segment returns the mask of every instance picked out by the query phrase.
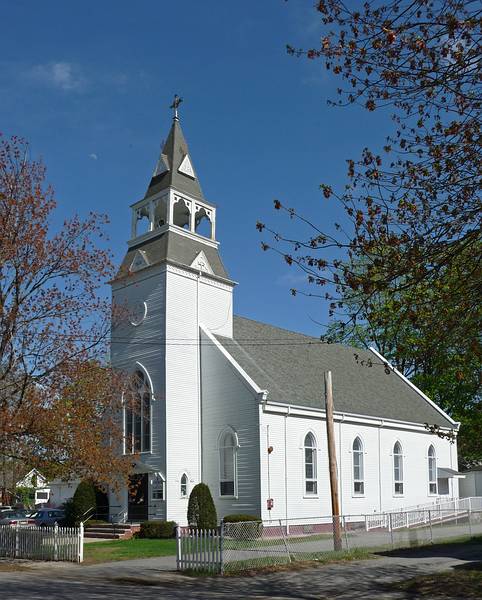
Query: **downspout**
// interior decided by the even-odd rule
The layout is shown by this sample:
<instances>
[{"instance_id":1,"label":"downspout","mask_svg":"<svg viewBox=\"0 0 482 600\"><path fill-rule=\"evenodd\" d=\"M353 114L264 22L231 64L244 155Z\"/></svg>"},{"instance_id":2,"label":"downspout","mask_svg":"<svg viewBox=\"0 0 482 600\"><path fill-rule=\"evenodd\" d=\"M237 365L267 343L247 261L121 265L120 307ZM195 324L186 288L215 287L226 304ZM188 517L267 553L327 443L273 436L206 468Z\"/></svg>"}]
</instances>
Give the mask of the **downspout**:
<instances>
[{"instance_id":1,"label":"downspout","mask_svg":"<svg viewBox=\"0 0 482 600\"><path fill-rule=\"evenodd\" d=\"M384 421L382 419L378 428L378 477L379 499L379 512L382 513L382 483L381 478L382 480L381 469L381 429L384 425Z\"/></svg>"},{"instance_id":2,"label":"downspout","mask_svg":"<svg viewBox=\"0 0 482 600\"><path fill-rule=\"evenodd\" d=\"M286 533L289 534L288 511L288 470L287 447L287 420L290 413L290 408L288 405L287 411L284 417L284 476L285 480L284 484L285 492L285 509L286 529Z\"/></svg>"},{"instance_id":3,"label":"downspout","mask_svg":"<svg viewBox=\"0 0 482 600\"><path fill-rule=\"evenodd\" d=\"M344 516L343 507L343 484L342 467L343 463L342 454L342 424L345 420L345 416L343 413L339 422L339 467L338 465L339 471L339 486L340 508L340 514Z\"/></svg>"}]
</instances>

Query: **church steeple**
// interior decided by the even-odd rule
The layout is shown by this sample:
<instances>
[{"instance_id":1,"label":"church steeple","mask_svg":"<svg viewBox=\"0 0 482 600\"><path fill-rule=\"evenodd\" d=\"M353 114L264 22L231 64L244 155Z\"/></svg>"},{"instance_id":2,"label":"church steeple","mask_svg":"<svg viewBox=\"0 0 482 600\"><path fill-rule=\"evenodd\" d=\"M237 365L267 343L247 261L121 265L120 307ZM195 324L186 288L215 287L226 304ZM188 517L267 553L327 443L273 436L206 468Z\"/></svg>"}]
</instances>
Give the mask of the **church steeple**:
<instances>
[{"instance_id":1,"label":"church steeple","mask_svg":"<svg viewBox=\"0 0 482 600\"><path fill-rule=\"evenodd\" d=\"M216 239L216 206L205 199L190 157L189 149L181 128L178 114L179 98L175 99L173 105L174 113L172 125L156 165L146 193L142 199L131 205L132 212L131 235L128 243L129 249L119 272L120 276L146 267L165 262L179 265L227 281L228 277L218 252L219 243Z\"/></svg>"},{"instance_id":2,"label":"church steeple","mask_svg":"<svg viewBox=\"0 0 482 600\"><path fill-rule=\"evenodd\" d=\"M189 149L181 128L178 113L178 107L181 99L176 96L173 105L170 107L175 109L172 125L167 139L164 144L157 162L145 196L146 198L153 195L166 188L173 187L180 192L184 192L197 199L205 200L189 153Z\"/></svg>"}]
</instances>

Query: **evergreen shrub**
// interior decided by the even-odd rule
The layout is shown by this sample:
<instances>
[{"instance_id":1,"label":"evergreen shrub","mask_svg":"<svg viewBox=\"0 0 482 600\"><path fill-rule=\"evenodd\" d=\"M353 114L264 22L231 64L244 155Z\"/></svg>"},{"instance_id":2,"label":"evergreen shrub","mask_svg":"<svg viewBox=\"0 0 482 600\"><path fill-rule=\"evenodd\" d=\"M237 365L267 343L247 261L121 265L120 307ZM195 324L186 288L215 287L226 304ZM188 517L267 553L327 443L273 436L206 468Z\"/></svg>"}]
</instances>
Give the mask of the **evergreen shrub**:
<instances>
[{"instance_id":1,"label":"evergreen shrub","mask_svg":"<svg viewBox=\"0 0 482 600\"><path fill-rule=\"evenodd\" d=\"M236 539L255 539L261 537L263 530L262 520L257 516L245 514L230 514L232 515L227 515L223 518L223 522L227 524L236 523L245 523L242 525L227 528L227 535Z\"/></svg>"},{"instance_id":2,"label":"evergreen shrub","mask_svg":"<svg viewBox=\"0 0 482 600\"><path fill-rule=\"evenodd\" d=\"M72 499L65 502L64 506L65 514L65 524L71 526L77 526L87 517L86 512L92 508L96 509L96 495L94 486L92 482L86 480L80 482L76 490Z\"/></svg>"},{"instance_id":3,"label":"evergreen shrub","mask_svg":"<svg viewBox=\"0 0 482 600\"><path fill-rule=\"evenodd\" d=\"M138 533L136 537L140 538L159 539L166 539L175 537L176 522L172 521L146 521L141 523L140 531Z\"/></svg>"},{"instance_id":4,"label":"evergreen shrub","mask_svg":"<svg viewBox=\"0 0 482 600\"><path fill-rule=\"evenodd\" d=\"M203 483L199 483L193 487L189 497L187 515L188 524L192 527L196 527L200 529L211 529L217 527L217 515L214 503L209 487Z\"/></svg>"}]
</instances>

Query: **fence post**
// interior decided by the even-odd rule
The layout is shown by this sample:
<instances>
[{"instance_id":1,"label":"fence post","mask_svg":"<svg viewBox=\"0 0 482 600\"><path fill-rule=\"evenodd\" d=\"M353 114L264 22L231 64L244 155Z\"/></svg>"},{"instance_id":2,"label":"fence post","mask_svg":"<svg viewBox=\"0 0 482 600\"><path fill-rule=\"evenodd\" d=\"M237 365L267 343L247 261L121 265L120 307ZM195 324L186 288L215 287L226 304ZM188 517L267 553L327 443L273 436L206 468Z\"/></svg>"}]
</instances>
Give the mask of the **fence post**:
<instances>
[{"instance_id":1,"label":"fence post","mask_svg":"<svg viewBox=\"0 0 482 600\"><path fill-rule=\"evenodd\" d=\"M54 525L54 561L57 561L58 559L58 525L56 522Z\"/></svg>"},{"instance_id":2,"label":"fence post","mask_svg":"<svg viewBox=\"0 0 482 600\"><path fill-rule=\"evenodd\" d=\"M81 523L80 521L78 537L79 535L79 542L78 561L79 563L83 562L83 554L84 534L84 525L82 521Z\"/></svg>"},{"instance_id":3,"label":"fence post","mask_svg":"<svg viewBox=\"0 0 482 600\"><path fill-rule=\"evenodd\" d=\"M349 549L348 539L346 527L346 518L347 517L343 516L343 525L345 541L345 545L347 550Z\"/></svg>"},{"instance_id":4,"label":"fence post","mask_svg":"<svg viewBox=\"0 0 482 600\"><path fill-rule=\"evenodd\" d=\"M432 523L431 514L431 510L429 510L428 513L429 518L430 536L430 543L433 544L433 538Z\"/></svg>"},{"instance_id":5,"label":"fence post","mask_svg":"<svg viewBox=\"0 0 482 600\"><path fill-rule=\"evenodd\" d=\"M19 526L18 521L15 526L15 544L14 557L17 558L19 557Z\"/></svg>"},{"instance_id":6,"label":"fence post","mask_svg":"<svg viewBox=\"0 0 482 600\"><path fill-rule=\"evenodd\" d=\"M180 527L178 524L176 527L176 564L177 570L180 570L181 564L181 536Z\"/></svg>"},{"instance_id":7,"label":"fence post","mask_svg":"<svg viewBox=\"0 0 482 600\"><path fill-rule=\"evenodd\" d=\"M471 538L472 536L471 517L471 511L469 508L468 512L468 516L469 534Z\"/></svg>"},{"instance_id":8,"label":"fence post","mask_svg":"<svg viewBox=\"0 0 482 600\"><path fill-rule=\"evenodd\" d=\"M389 513L389 528L390 534L391 544L392 550L394 546L393 534L392 519L392 513Z\"/></svg>"},{"instance_id":9,"label":"fence post","mask_svg":"<svg viewBox=\"0 0 482 600\"><path fill-rule=\"evenodd\" d=\"M287 555L288 559L288 562L291 563L291 557L287 543L286 537L283 528L281 519L279 519L279 523L282 536L283 537L283 541Z\"/></svg>"},{"instance_id":10,"label":"fence post","mask_svg":"<svg viewBox=\"0 0 482 600\"><path fill-rule=\"evenodd\" d=\"M224 573L224 521L221 521L220 528L220 538L219 542L220 554L220 563L219 567L220 573L222 576Z\"/></svg>"}]
</instances>

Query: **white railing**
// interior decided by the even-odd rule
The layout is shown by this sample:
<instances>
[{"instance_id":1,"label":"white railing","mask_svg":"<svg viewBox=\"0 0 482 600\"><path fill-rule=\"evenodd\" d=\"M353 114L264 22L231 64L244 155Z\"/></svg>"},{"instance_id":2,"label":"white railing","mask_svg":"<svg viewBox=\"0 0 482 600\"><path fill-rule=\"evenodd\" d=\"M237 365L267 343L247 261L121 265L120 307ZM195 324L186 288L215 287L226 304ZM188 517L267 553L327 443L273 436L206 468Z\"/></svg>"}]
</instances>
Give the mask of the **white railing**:
<instances>
[{"instance_id":1,"label":"white railing","mask_svg":"<svg viewBox=\"0 0 482 600\"><path fill-rule=\"evenodd\" d=\"M439 499L435 502L417 505L416 507L408 507L401 510L392 510L382 513L377 513L366 515L365 520L366 530L382 528L394 529L407 528L427 523L430 521L439 521L443 519L450 519L456 516L461 516L472 510L482 510L482 497L471 497L467 498L456 498L449 500Z\"/></svg>"},{"instance_id":2,"label":"white railing","mask_svg":"<svg viewBox=\"0 0 482 600\"><path fill-rule=\"evenodd\" d=\"M83 523L78 527L58 527L57 525L50 527L0 525L0 557L77 562L83 562Z\"/></svg>"},{"instance_id":3,"label":"white railing","mask_svg":"<svg viewBox=\"0 0 482 600\"><path fill-rule=\"evenodd\" d=\"M200 570L215 573L222 573L223 557L223 524L219 528L211 529L201 529L185 527L176 527L177 552L177 570Z\"/></svg>"}]
</instances>

